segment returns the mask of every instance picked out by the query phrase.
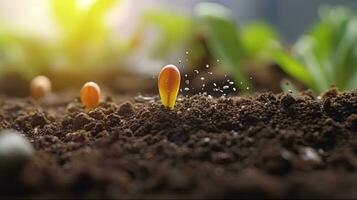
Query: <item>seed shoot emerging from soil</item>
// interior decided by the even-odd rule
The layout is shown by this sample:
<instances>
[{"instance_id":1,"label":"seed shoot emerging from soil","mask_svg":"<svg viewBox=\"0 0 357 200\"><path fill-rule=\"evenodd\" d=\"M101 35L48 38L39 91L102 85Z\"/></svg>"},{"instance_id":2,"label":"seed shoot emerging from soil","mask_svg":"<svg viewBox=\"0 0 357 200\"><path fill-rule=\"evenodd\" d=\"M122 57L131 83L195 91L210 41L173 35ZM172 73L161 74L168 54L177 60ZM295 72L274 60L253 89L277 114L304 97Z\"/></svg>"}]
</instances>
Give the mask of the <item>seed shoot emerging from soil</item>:
<instances>
[{"instance_id":1,"label":"seed shoot emerging from soil","mask_svg":"<svg viewBox=\"0 0 357 200\"><path fill-rule=\"evenodd\" d=\"M180 83L180 73L177 67L173 65L167 65L161 69L158 80L158 87L161 100L162 103L166 108L173 109L176 102L176 99L178 94Z\"/></svg>"},{"instance_id":2,"label":"seed shoot emerging from soil","mask_svg":"<svg viewBox=\"0 0 357 200\"><path fill-rule=\"evenodd\" d=\"M97 107L99 103L101 94L99 86L96 83L92 82L86 82L82 88L80 93L81 101L83 105L87 111L89 110Z\"/></svg>"},{"instance_id":3,"label":"seed shoot emerging from soil","mask_svg":"<svg viewBox=\"0 0 357 200\"><path fill-rule=\"evenodd\" d=\"M40 99L44 97L50 93L51 91L51 84L50 80L46 77L41 75L42 76L37 76L31 80L30 85L30 90L31 96L35 99Z\"/></svg>"}]
</instances>

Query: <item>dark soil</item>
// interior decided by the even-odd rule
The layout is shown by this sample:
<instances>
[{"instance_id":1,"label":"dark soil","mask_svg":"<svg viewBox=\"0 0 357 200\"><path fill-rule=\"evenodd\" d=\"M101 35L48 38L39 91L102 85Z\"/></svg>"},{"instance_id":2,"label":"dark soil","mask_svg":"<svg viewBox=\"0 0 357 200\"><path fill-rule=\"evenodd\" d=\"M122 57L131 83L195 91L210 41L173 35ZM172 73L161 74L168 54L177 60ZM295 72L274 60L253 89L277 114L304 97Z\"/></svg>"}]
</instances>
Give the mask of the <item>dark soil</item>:
<instances>
[{"instance_id":1,"label":"dark soil","mask_svg":"<svg viewBox=\"0 0 357 200\"><path fill-rule=\"evenodd\" d=\"M357 92L339 94L333 90L318 99L307 92L300 94L281 94L261 93L250 97L210 98L204 96L182 97L173 112L162 108L157 98L148 98L138 97L129 102L124 102L118 98L106 98L98 108L85 114L78 100L36 103L29 99L19 99L1 98L0 103L0 129L15 129L20 131L31 141L37 152L16 176L0 179L0 196L44 198L52 197L113 198L221 198L254 197L279 198L357 198Z\"/></svg>"}]
</instances>

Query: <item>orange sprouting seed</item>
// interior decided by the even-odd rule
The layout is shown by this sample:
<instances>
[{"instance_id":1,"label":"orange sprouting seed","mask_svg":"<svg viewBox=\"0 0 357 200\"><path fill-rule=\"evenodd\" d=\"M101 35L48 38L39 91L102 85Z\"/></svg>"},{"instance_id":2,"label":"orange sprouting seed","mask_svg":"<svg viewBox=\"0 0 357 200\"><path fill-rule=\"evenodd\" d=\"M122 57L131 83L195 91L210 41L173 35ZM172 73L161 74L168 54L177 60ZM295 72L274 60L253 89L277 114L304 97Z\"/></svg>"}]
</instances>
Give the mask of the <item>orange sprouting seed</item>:
<instances>
[{"instance_id":1,"label":"orange sprouting seed","mask_svg":"<svg viewBox=\"0 0 357 200\"><path fill-rule=\"evenodd\" d=\"M39 75L41 76L37 76L31 80L30 85L30 92L32 97L36 99L39 99L44 97L50 93L52 88L50 80L45 76Z\"/></svg>"},{"instance_id":2,"label":"orange sprouting seed","mask_svg":"<svg viewBox=\"0 0 357 200\"><path fill-rule=\"evenodd\" d=\"M180 73L177 67L173 65L167 65L161 69L158 80L158 84L159 92L162 104L166 107L170 109L173 109L175 104L179 89L180 83Z\"/></svg>"},{"instance_id":3,"label":"orange sprouting seed","mask_svg":"<svg viewBox=\"0 0 357 200\"><path fill-rule=\"evenodd\" d=\"M100 89L98 85L96 83L92 82L88 82L86 83L85 83L81 90L80 95L83 106L84 104L85 109L89 109L96 108L99 103L100 97Z\"/></svg>"}]
</instances>

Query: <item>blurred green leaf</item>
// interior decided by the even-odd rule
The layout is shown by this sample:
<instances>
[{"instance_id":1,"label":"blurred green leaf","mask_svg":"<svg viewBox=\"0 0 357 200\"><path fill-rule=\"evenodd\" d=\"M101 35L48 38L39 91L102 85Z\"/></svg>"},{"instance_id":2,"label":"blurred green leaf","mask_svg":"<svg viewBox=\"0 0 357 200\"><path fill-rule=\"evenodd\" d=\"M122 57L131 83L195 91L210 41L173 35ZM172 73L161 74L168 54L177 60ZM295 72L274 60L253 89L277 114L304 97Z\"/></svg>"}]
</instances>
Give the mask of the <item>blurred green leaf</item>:
<instances>
[{"instance_id":1,"label":"blurred green leaf","mask_svg":"<svg viewBox=\"0 0 357 200\"><path fill-rule=\"evenodd\" d=\"M330 7L326 6L321 8L320 22L313 26L311 30L297 41L293 48L293 57L291 57L289 62L282 62L278 56L278 61L284 71L303 82L307 86L313 89L317 92L321 92L333 85L337 86L341 90L351 90L356 89L357 63L357 55L356 51L357 45L357 15L347 8L338 6L336 7ZM311 80L306 80L307 76ZM295 68L295 70L290 69Z\"/></svg>"},{"instance_id":2,"label":"blurred green leaf","mask_svg":"<svg viewBox=\"0 0 357 200\"><path fill-rule=\"evenodd\" d=\"M298 61L287 53L282 51L276 51L274 54L275 61L277 62L282 69L283 70L288 74L297 79L301 81L305 84L310 86L314 89L316 89L313 79L310 74L304 66Z\"/></svg>"},{"instance_id":3,"label":"blurred green leaf","mask_svg":"<svg viewBox=\"0 0 357 200\"><path fill-rule=\"evenodd\" d=\"M91 68L100 67L106 64L106 57L110 50L109 48L113 42L109 40L109 31L105 24L105 18L110 8L112 8L118 0L97 0L92 2L94 3L84 8L79 5L79 1L69 0L60 0L62 1L52 0L55 16L57 21L60 26L62 40L59 40L60 48L56 51L61 52L61 56L66 62L67 67L71 67L80 70Z\"/></svg>"},{"instance_id":4,"label":"blurred green leaf","mask_svg":"<svg viewBox=\"0 0 357 200\"><path fill-rule=\"evenodd\" d=\"M206 34L208 38L208 44L212 52L216 58L224 62L230 69L233 73L237 80L248 84L248 80L243 74L240 60L242 53L242 45L239 39L237 29L231 11L225 7L218 4L212 3L201 3L196 6L195 11L198 19L198 23L203 26L203 30Z\"/></svg>"},{"instance_id":5,"label":"blurred green leaf","mask_svg":"<svg viewBox=\"0 0 357 200\"><path fill-rule=\"evenodd\" d=\"M261 59L264 61L271 61L272 57L272 53L274 49L280 48L279 39L278 35L275 30L269 25L265 23L260 22L256 22L243 27L240 32L241 42L246 56L252 59Z\"/></svg>"},{"instance_id":6,"label":"blurred green leaf","mask_svg":"<svg viewBox=\"0 0 357 200\"><path fill-rule=\"evenodd\" d=\"M189 17L162 10L152 10L145 13L142 21L139 28L139 31L143 31L147 26L153 25L158 27L161 34L160 41L155 44L157 45L153 48L154 50L154 55L156 56L160 55L161 56L166 55L170 49L180 44L184 41L191 35L192 31L192 21Z\"/></svg>"}]
</instances>

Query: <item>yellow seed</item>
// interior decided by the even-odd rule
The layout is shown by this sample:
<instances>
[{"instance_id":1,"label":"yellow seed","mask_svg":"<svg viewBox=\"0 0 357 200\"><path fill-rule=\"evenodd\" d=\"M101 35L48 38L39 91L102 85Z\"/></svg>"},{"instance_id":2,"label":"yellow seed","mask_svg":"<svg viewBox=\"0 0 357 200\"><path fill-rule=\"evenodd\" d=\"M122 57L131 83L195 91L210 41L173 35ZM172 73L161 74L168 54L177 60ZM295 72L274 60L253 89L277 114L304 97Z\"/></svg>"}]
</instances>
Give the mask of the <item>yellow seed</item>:
<instances>
[{"instance_id":1,"label":"yellow seed","mask_svg":"<svg viewBox=\"0 0 357 200\"><path fill-rule=\"evenodd\" d=\"M180 73L177 67L173 65L167 65L161 69L158 80L158 84L159 92L162 104L166 107L170 109L173 109L176 102L176 100L178 93L180 85Z\"/></svg>"},{"instance_id":2,"label":"yellow seed","mask_svg":"<svg viewBox=\"0 0 357 200\"><path fill-rule=\"evenodd\" d=\"M39 75L41 76L37 76L31 80L30 85L30 90L31 96L35 99L39 99L44 97L50 93L52 88L50 80L45 76Z\"/></svg>"},{"instance_id":3,"label":"yellow seed","mask_svg":"<svg viewBox=\"0 0 357 200\"><path fill-rule=\"evenodd\" d=\"M92 109L97 107L99 103L101 94L99 86L96 83L92 82L89 82L85 83L81 90L80 95L82 103L86 110L87 109Z\"/></svg>"}]
</instances>

